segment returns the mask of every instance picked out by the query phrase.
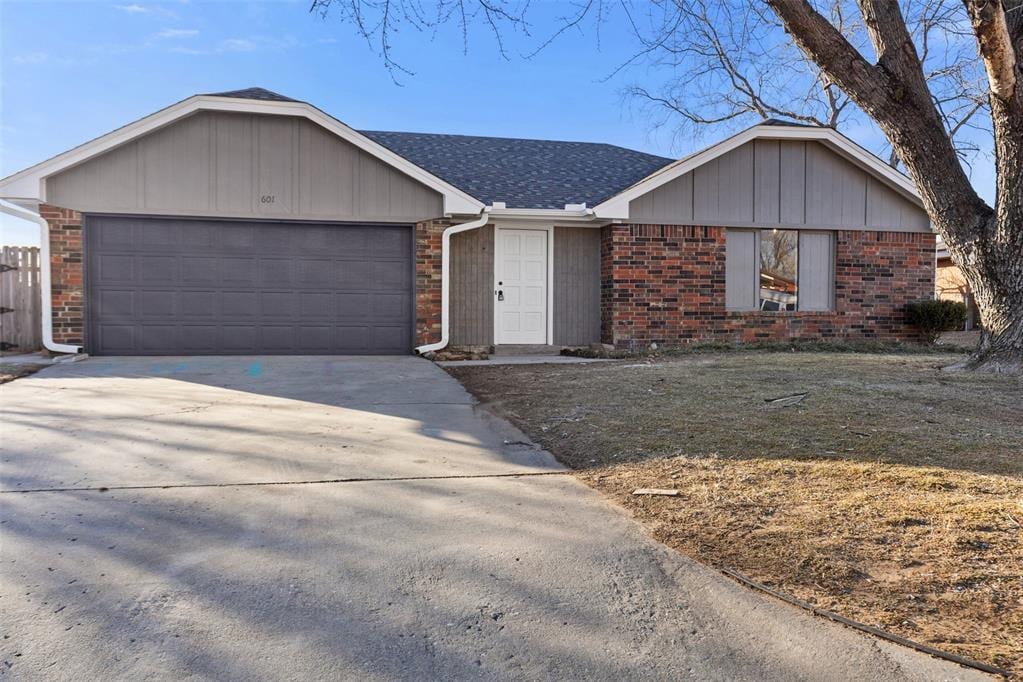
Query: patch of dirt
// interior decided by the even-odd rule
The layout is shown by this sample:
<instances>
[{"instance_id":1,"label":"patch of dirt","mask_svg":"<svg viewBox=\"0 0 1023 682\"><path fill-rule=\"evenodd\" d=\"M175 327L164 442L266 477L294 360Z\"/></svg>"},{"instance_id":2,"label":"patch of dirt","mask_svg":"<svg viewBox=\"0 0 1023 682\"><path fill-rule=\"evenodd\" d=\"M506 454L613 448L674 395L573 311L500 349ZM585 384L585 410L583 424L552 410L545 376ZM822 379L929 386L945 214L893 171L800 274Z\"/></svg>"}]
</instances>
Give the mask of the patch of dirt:
<instances>
[{"instance_id":1,"label":"patch of dirt","mask_svg":"<svg viewBox=\"0 0 1023 682\"><path fill-rule=\"evenodd\" d=\"M1023 383L1018 378L941 372L960 356L813 353L731 353L590 365L462 367L448 369L482 400L492 405L578 473L578 477L623 505L662 542L711 566L732 569L819 606L906 637L1023 674L1023 422ZM680 489L679 497L631 495L636 488ZM806 393L802 400L777 405L766 400Z\"/></svg>"},{"instance_id":2,"label":"patch of dirt","mask_svg":"<svg viewBox=\"0 0 1023 682\"><path fill-rule=\"evenodd\" d=\"M30 375L49 365L43 364L21 363L4 363L0 360L0 385L22 377Z\"/></svg>"}]
</instances>

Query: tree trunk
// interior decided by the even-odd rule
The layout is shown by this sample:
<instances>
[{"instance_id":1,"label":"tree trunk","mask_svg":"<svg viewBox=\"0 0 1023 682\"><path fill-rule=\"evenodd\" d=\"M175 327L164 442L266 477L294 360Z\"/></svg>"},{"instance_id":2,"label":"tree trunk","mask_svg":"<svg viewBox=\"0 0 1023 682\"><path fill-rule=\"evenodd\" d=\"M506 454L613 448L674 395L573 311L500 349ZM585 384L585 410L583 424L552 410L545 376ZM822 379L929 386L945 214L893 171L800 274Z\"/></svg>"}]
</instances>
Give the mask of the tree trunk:
<instances>
[{"instance_id":1,"label":"tree trunk","mask_svg":"<svg viewBox=\"0 0 1023 682\"><path fill-rule=\"evenodd\" d=\"M912 176L933 226L941 234L956 265L960 267L975 296L984 329L981 342L971 357L956 368L1023 374L1023 87L1016 55L1023 55L1023 19L1007 19L1000 1L965 0L988 74L995 146L997 183L995 209L987 205L974 191L935 108L916 49L907 30L897 0L858 0L867 30L879 59L872 65L806 0L766 0L803 52L867 114L879 125Z\"/></svg>"},{"instance_id":2,"label":"tree trunk","mask_svg":"<svg viewBox=\"0 0 1023 682\"><path fill-rule=\"evenodd\" d=\"M1017 313L1006 328L998 336L982 328L980 344L967 359L945 368L950 371L971 370L982 370L988 372L1016 375L1023 374L1023 316Z\"/></svg>"}]
</instances>

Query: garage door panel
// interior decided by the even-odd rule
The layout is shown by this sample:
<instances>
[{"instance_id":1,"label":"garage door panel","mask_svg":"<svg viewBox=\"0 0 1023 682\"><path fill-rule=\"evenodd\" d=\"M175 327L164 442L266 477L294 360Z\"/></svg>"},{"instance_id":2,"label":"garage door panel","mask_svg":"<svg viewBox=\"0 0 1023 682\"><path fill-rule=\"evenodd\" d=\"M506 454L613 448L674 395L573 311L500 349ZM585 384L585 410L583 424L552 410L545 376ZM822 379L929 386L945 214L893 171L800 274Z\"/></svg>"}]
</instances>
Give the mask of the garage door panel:
<instances>
[{"instance_id":1,"label":"garage door panel","mask_svg":"<svg viewBox=\"0 0 1023 682\"><path fill-rule=\"evenodd\" d=\"M135 292L131 290L108 290L103 292L95 299L95 304L104 318L109 320L122 319L132 319L135 315Z\"/></svg>"},{"instance_id":2,"label":"garage door panel","mask_svg":"<svg viewBox=\"0 0 1023 682\"><path fill-rule=\"evenodd\" d=\"M387 322L400 325L402 322L410 304L410 295L398 293L393 294L385 293L377 293L372 296L372 305L368 308L371 310L373 319L382 322Z\"/></svg>"},{"instance_id":3,"label":"garage door panel","mask_svg":"<svg viewBox=\"0 0 1023 682\"><path fill-rule=\"evenodd\" d=\"M180 304L180 316L184 319L214 317L217 313L217 293L214 291L181 291L179 296Z\"/></svg>"},{"instance_id":4,"label":"garage door panel","mask_svg":"<svg viewBox=\"0 0 1023 682\"><path fill-rule=\"evenodd\" d=\"M258 352L259 348L260 328L255 325L222 325L219 329L219 348L225 352L246 354Z\"/></svg>"},{"instance_id":5,"label":"garage door panel","mask_svg":"<svg viewBox=\"0 0 1023 682\"><path fill-rule=\"evenodd\" d=\"M213 249L217 244L217 230L215 226L207 223L193 223L182 225L180 229L180 247L185 254L195 249Z\"/></svg>"},{"instance_id":6,"label":"garage door panel","mask_svg":"<svg viewBox=\"0 0 1023 682\"><path fill-rule=\"evenodd\" d=\"M221 314L225 319L236 318L257 318L259 315L259 300L257 292L235 291L226 291L221 293Z\"/></svg>"},{"instance_id":7,"label":"garage door panel","mask_svg":"<svg viewBox=\"0 0 1023 682\"><path fill-rule=\"evenodd\" d=\"M175 256L140 256L138 260L137 270L139 274L139 282L147 284L160 284L175 285L180 279L178 264L180 260Z\"/></svg>"},{"instance_id":8,"label":"garage door panel","mask_svg":"<svg viewBox=\"0 0 1023 682\"><path fill-rule=\"evenodd\" d=\"M331 255L339 248L341 240L336 238L336 233L328 228L310 228L292 233L291 244L293 255L310 255L314 256Z\"/></svg>"},{"instance_id":9,"label":"garage door panel","mask_svg":"<svg viewBox=\"0 0 1023 682\"><path fill-rule=\"evenodd\" d=\"M259 282L262 286L271 287L289 287L293 285L293 267L294 263L290 260L281 258L269 259L265 258L259 260L258 272Z\"/></svg>"},{"instance_id":10,"label":"garage door panel","mask_svg":"<svg viewBox=\"0 0 1023 682\"><path fill-rule=\"evenodd\" d=\"M257 261L253 258L222 258L219 264L221 283L227 285L235 285L254 286L256 283Z\"/></svg>"},{"instance_id":11,"label":"garage door panel","mask_svg":"<svg viewBox=\"0 0 1023 682\"><path fill-rule=\"evenodd\" d=\"M411 233L405 230L398 230L393 229L383 231L370 242L370 249L368 255L372 257L392 257L396 253L405 253L411 250Z\"/></svg>"},{"instance_id":12,"label":"garage door panel","mask_svg":"<svg viewBox=\"0 0 1023 682\"><path fill-rule=\"evenodd\" d=\"M369 328L362 325L345 325L336 328L337 337L337 342L346 348L350 348L352 353L366 353L373 347L370 345L371 337Z\"/></svg>"},{"instance_id":13,"label":"garage door panel","mask_svg":"<svg viewBox=\"0 0 1023 682\"><path fill-rule=\"evenodd\" d=\"M130 250L134 244L134 232L130 225L118 224L104 224L99 227L98 234L98 241L104 248L113 250L115 249Z\"/></svg>"},{"instance_id":14,"label":"garage door panel","mask_svg":"<svg viewBox=\"0 0 1023 682\"><path fill-rule=\"evenodd\" d=\"M131 352L136 348L135 327L131 325L105 324L99 326L98 331L99 342L102 347L112 353L122 352L127 353Z\"/></svg>"},{"instance_id":15,"label":"garage door panel","mask_svg":"<svg viewBox=\"0 0 1023 682\"><path fill-rule=\"evenodd\" d=\"M271 253L288 254L292 231L287 227L279 226L265 226L260 229L259 240L259 247L258 251L261 253Z\"/></svg>"},{"instance_id":16,"label":"garage door panel","mask_svg":"<svg viewBox=\"0 0 1023 682\"><path fill-rule=\"evenodd\" d=\"M180 329L175 325L144 324L139 327L140 345L143 352L158 354L173 354L180 346Z\"/></svg>"},{"instance_id":17,"label":"garage door panel","mask_svg":"<svg viewBox=\"0 0 1023 682\"><path fill-rule=\"evenodd\" d=\"M216 354L218 350L219 327L214 325L182 325L180 338L181 347L185 354Z\"/></svg>"},{"instance_id":18,"label":"garage door panel","mask_svg":"<svg viewBox=\"0 0 1023 682\"><path fill-rule=\"evenodd\" d=\"M331 325L311 326L306 325L297 328L297 334L296 343L299 351L310 353L323 352L328 352L336 345L335 332L335 327Z\"/></svg>"},{"instance_id":19,"label":"garage door panel","mask_svg":"<svg viewBox=\"0 0 1023 682\"><path fill-rule=\"evenodd\" d=\"M129 255L104 254L100 256L95 272L96 281L100 284L133 283L135 269L134 258Z\"/></svg>"},{"instance_id":20,"label":"garage door panel","mask_svg":"<svg viewBox=\"0 0 1023 682\"><path fill-rule=\"evenodd\" d=\"M319 320L331 319L332 315L332 304L335 294L331 293L323 292L299 291L297 295L299 302L299 315L302 319Z\"/></svg>"},{"instance_id":21,"label":"garage door panel","mask_svg":"<svg viewBox=\"0 0 1023 682\"><path fill-rule=\"evenodd\" d=\"M296 301L296 294L289 292L262 292L260 296L260 306L259 313L261 318L265 321L272 321L293 318L297 310L295 305Z\"/></svg>"},{"instance_id":22,"label":"garage door panel","mask_svg":"<svg viewBox=\"0 0 1023 682\"><path fill-rule=\"evenodd\" d=\"M181 279L183 285L195 285L212 284L217 282L219 270L217 258L198 256L184 255L179 258Z\"/></svg>"},{"instance_id":23,"label":"garage door panel","mask_svg":"<svg viewBox=\"0 0 1023 682\"><path fill-rule=\"evenodd\" d=\"M405 331L404 327L398 325L391 327L381 326L377 326L371 329L373 335L372 342L373 347L394 352L398 352L403 347Z\"/></svg>"},{"instance_id":24,"label":"garage door panel","mask_svg":"<svg viewBox=\"0 0 1023 682\"><path fill-rule=\"evenodd\" d=\"M136 243L139 248L144 249L165 249L176 250L181 238L181 231L178 229L168 228L167 226L158 224L140 225L136 236Z\"/></svg>"},{"instance_id":25,"label":"garage door panel","mask_svg":"<svg viewBox=\"0 0 1023 682\"><path fill-rule=\"evenodd\" d=\"M337 282L340 287L347 288L357 288L361 289L373 287L374 281L374 263L370 262L352 261L345 261L338 264L337 273Z\"/></svg>"},{"instance_id":26,"label":"garage door panel","mask_svg":"<svg viewBox=\"0 0 1023 682\"><path fill-rule=\"evenodd\" d=\"M328 259L304 259L296 263L297 273L297 285L304 287L311 287L317 289L336 286L336 274L338 267L337 261Z\"/></svg>"},{"instance_id":27,"label":"garage door panel","mask_svg":"<svg viewBox=\"0 0 1023 682\"><path fill-rule=\"evenodd\" d=\"M409 353L412 334L412 231L410 226L347 225L126 217L86 216L86 243L89 328L87 342L89 352L97 354L276 354Z\"/></svg>"},{"instance_id":28,"label":"garage door panel","mask_svg":"<svg viewBox=\"0 0 1023 682\"><path fill-rule=\"evenodd\" d=\"M342 293L336 294L336 302L337 318L342 321L350 321L367 320L373 315L372 296L366 292L360 292L358 293Z\"/></svg>"},{"instance_id":29,"label":"garage door panel","mask_svg":"<svg viewBox=\"0 0 1023 682\"><path fill-rule=\"evenodd\" d=\"M260 329L261 337L260 342L260 346L262 350L269 353L286 352L293 351L295 347L294 343L295 331L293 326L289 325L285 326L265 326Z\"/></svg>"},{"instance_id":30,"label":"garage door panel","mask_svg":"<svg viewBox=\"0 0 1023 682\"><path fill-rule=\"evenodd\" d=\"M386 290L401 289L408 289L411 283L410 280L411 275L404 263L399 261L384 261L371 264L376 268L369 280L376 286L373 288Z\"/></svg>"},{"instance_id":31,"label":"garage door panel","mask_svg":"<svg viewBox=\"0 0 1023 682\"><path fill-rule=\"evenodd\" d=\"M219 242L225 251L232 252L239 252L255 251L257 244L258 226L250 226L246 229L240 225L235 225L225 224L213 229L219 228Z\"/></svg>"},{"instance_id":32,"label":"garage door panel","mask_svg":"<svg viewBox=\"0 0 1023 682\"><path fill-rule=\"evenodd\" d=\"M151 290L143 290L140 294L140 314L143 318L162 317L175 318L179 316L178 307L178 295L177 291Z\"/></svg>"}]
</instances>

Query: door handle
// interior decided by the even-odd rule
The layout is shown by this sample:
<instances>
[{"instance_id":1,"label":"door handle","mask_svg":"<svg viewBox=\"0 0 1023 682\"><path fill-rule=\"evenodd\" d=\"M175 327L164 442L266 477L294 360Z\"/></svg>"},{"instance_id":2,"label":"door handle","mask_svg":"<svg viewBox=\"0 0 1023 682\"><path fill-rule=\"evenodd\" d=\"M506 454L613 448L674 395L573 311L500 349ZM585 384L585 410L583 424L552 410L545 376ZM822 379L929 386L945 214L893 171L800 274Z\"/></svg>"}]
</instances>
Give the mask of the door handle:
<instances>
[{"instance_id":1,"label":"door handle","mask_svg":"<svg viewBox=\"0 0 1023 682\"><path fill-rule=\"evenodd\" d=\"M496 291L498 301L503 301L504 299L504 295L503 290L497 290L497 293Z\"/></svg>"}]
</instances>

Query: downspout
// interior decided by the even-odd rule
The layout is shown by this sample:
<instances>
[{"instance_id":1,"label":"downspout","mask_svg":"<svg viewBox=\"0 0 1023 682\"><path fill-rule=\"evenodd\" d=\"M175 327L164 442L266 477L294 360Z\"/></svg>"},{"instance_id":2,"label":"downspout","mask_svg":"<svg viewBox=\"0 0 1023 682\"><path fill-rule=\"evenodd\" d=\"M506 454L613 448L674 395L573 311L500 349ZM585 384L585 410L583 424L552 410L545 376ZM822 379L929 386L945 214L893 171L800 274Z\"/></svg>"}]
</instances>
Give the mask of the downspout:
<instances>
[{"instance_id":1,"label":"downspout","mask_svg":"<svg viewBox=\"0 0 1023 682\"><path fill-rule=\"evenodd\" d=\"M453 225L445 229L442 235L442 246L441 257L442 261L441 304L441 338L439 342L423 345L415 348L415 352L420 355L445 348L449 342L449 334L450 262L449 253L451 236L458 233L480 228L488 224L490 207L484 207L480 217L469 222Z\"/></svg>"},{"instance_id":2,"label":"downspout","mask_svg":"<svg viewBox=\"0 0 1023 682\"><path fill-rule=\"evenodd\" d=\"M0 201L0 212L19 218L37 223L40 227L41 240L40 249L41 295L42 321L42 339L44 348L52 352L78 354L81 350L80 346L57 343L53 341L52 320L51 271L49 236L49 227L47 222L38 214L5 201Z\"/></svg>"}]
</instances>

